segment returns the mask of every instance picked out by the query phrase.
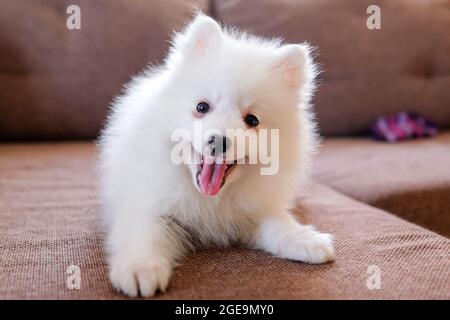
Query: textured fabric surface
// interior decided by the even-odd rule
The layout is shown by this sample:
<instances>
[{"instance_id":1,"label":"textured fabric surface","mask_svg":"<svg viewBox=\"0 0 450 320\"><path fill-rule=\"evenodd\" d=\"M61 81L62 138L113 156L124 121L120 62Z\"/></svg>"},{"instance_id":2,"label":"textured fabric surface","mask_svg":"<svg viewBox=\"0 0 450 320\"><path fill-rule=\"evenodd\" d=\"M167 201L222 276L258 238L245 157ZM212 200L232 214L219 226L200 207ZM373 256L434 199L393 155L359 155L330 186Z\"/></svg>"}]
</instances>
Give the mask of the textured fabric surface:
<instances>
[{"instance_id":1,"label":"textured fabric surface","mask_svg":"<svg viewBox=\"0 0 450 320\"><path fill-rule=\"evenodd\" d=\"M192 15L195 8L206 10L206 0L62 0L14 0L12 1L0 1L0 87L0 140L23 139L29 140L95 137L103 124L108 107L114 96L118 94L125 83L129 81L131 76L139 72L149 63L160 62L168 49L171 31L180 29ZM79 5L81 12L81 30L67 30L66 20L69 16L66 12L69 5Z\"/></svg>"},{"instance_id":2,"label":"textured fabric surface","mask_svg":"<svg viewBox=\"0 0 450 320\"><path fill-rule=\"evenodd\" d=\"M216 0L215 13L224 22L265 36L281 36L289 42L302 42L306 40L318 48L317 60L321 65L322 73L320 79L321 84L316 95L315 102L322 133L327 135L338 134L350 134L368 132L370 124L379 116L383 116L402 110L419 112L438 123L441 128L450 127L450 109L448 105L450 98L450 46L450 0L444 0L316 0L312 1L290 0L281 1L263 0ZM381 30L369 30L366 26L366 21L369 16L366 12L369 5L378 5L381 10Z\"/></svg>"},{"instance_id":3,"label":"textured fabric surface","mask_svg":"<svg viewBox=\"0 0 450 320\"><path fill-rule=\"evenodd\" d=\"M125 82L142 69L146 64L160 62L168 46L169 33L174 29L178 31L190 16L194 7L208 12L207 0L133 0L73 0L0 1L0 118L0 139L93 138L102 126L109 103ZM443 128L450 125L449 91L450 81L450 36L450 0L400 0L396 1L348 0L283 1L261 0L212 0L215 15L226 23L268 36L280 36L291 42L308 41L318 49L317 61L322 65L321 85L315 98L321 130L326 134L360 133L367 130L375 118L400 110L417 111L434 120ZM66 25L66 9L69 4L78 4L81 9L81 30L67 30ZM366 29L367 7L377 3L382 9L381 31Z\"/></svg>"},{"instance_id":4,"label":"textured fabric surface","mask_svg":"<svg viewBox=\"0 0 450 320\"><path fill-rule=\"evenodd\" d=\"M360 203L318 184L309 187L296 211L296 216L304 223L317 225L320 230L333 233L336 239L338 261L324 265L311 265L279 259L262 252L238 248L205 250L188 257L175 271L167 293L158 295L157 299L200 298L219 299L273 298L282 299L368 299L399 298L403 299L426 298L450 299L450 241L424 229L382 211ZM0 144L0 298L116 299L123 297L113 291L107 277L107 268L102 243L104 236L99 225L99 207L95 174L95 149L92 143L57 143L53 144ZM66 288L67 270L73 264L81 269L81 290L70 290ZM368 290L366 283L370 275L366 272L370 266L377 266L381 272L381 289Z\"/></svg>"},{"instance_id":5,"label":"textured fabric surface","mask_svg":"<svg viewBox=\"0 0 450 320\"><path fill-rule=\"evenodd\" d=\"M331 187L356 199L396 214L408 220L450 237L450 131L431 138L406 141L391 144L363 138L330 138L325 140L317 158L314 175L315 179Z\"/></svg>"}]
</instances>

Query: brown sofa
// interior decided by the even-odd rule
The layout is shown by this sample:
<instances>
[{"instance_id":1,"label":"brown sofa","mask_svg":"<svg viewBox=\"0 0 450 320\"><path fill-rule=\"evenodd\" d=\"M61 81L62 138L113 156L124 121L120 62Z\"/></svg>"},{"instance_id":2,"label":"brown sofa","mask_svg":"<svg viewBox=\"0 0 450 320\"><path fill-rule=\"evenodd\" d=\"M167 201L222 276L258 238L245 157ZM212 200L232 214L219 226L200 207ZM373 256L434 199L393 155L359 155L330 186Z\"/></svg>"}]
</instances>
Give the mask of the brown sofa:
<instances>
[{"instance_id":1,"label":"brown sofa","mask_svg":"<svg viewBox=\"0 0 450 320\"><path fill-rule=\"evenodd\" d=\"M94 140L103 124L109 103L127 79L150 62L162 61L171 29L179 30L192 15L193 8L198 8L222 21L263 35L284 37L293 43L306 40L318 48L317 59L323 70L315 102L321 132L324 136L323 145L315 163L313 181L299 197L299 204L294 213L303 223L312 223L336 236L337 261L324 265L309 265L275 258L262 252L240 248L204 250L186 258L175 271L167 293L157 295L157 299L433 299L450 299L450 106L450 1L399 0L395 1L337 0L296 1L242 0L154 1L58 0L36 1L0 1L0 153L0 298L115 299L124 298L113 291L107 276L95 167L96 155ZM371 123L376 117L400 110L418 111L438 123L442 133L435 138L390 144L372 141L365 136ZM82 15L82 30L66 30L66 9L69 4L79 4ZM379 31L366 29L367 8L371 3L381 7L382 27ZM81 288L70 290L67 285L72 264L80 268ZM370 286L374 270L381 271L379 289Z\"/></svg>"}]
</instances>

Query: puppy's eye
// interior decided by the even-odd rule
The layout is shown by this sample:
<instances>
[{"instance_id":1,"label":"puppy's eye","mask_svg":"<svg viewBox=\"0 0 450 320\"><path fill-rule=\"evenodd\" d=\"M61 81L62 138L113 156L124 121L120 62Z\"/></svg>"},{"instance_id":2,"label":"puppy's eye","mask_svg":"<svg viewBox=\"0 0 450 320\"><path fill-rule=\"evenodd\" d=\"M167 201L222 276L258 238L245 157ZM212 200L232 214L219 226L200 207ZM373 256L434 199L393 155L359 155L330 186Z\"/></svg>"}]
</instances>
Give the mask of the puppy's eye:
<instances>
[{"instance_id":1,"label":"puppy's eye","mask_svg":"<svg viewBox=\"0 0 450 320\"><path fill-rule=\"evenodd\" d=\"M200 104L199 102L196 108L197 112L202 113L207 113L210 109L210 107L208 103L204 102L200 102Z\"/></svg>"},{"instance_id":2,"label":"puppy's eye","mask_svg":"<svg viewBox=\"0 0 450 320\"><path fill-rule=\"evenodd\" d=\"M245 118L244 120L246 124L250 127L255 127L259 125L259 121L257 117L256 116L252 114L248 114Z\"/></svg>"}]
</instances>

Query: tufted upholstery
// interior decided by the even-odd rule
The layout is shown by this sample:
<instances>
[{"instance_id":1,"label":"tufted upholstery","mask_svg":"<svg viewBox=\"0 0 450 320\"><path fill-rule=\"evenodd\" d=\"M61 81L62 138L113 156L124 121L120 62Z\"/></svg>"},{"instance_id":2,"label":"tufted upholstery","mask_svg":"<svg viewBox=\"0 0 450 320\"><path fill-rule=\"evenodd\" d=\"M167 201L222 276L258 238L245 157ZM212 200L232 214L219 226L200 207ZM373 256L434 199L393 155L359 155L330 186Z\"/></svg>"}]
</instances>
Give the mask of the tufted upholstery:
<instances>
[{"instance_id":1,"label":"tufted upholstery","mask_svg":"<svg viewBox=\"0 0 450 320\"><path fill-rule=\"evenodd\" d=\"M318 48L317 60L322 66L321 84L315 102L322 133L329 135L363 133L376 117L400 110L418 111L438 122L441 128L450 127L450 35L450 0L401 0L391 1L369 0L316 0L312 1L290 0L277 1L267 0L194 0L116 1L58 0L36 1L17 0L0 2L0 126L0 139L94 138L103 124L108 105L126 81L145 66L147 62L155 63L161 60L168 46L169 33L174 29L179 29L190 17L195 6L225 22L267 36L281 36L291 42L308 41ZM68 31L65 24L67 4L78 4L82 11L82 30ZM381 6L381 30L367 30L366 25L366 9L370 3Z\"/></svg>"},{"instance_id":2,"label":"tufted upholstery","mask_svg":"<svg viewBox=\"0 0 450 320\"><path fill-rule=\"evenodd\" d=\"M216 2L215 13L224 22L265 36L282 36L289 42L301 42L306 40L318 48L317 60L322 66L321 84L315 100L316 108L322 132L327 135L348 134L356 134L366 132L372 121L379 116L402 110L416 111L425 115L434 120L443 128L450 126L450 1L446 0L381 0L317 0L311 1L289 0L282 1L260 0L224 0ZM381 9L381 30L369 30L366 26L367 6L377 4Z\"/></svg>"},{"instance_id":3,"label":"tufted upholstery","mask_svg":"<svg viewBox=\"0 0 450 320\"><path fill-rule=\"evenodd\" d=\"M122 0L49 0L37 1L16 0L0 2L0 140L21 139L33 139L94 138L102 125L110 102L132 75L142 70L148 62L154 63L161 60L168 47L170 35L173 29L180 29L191 16L194 8L205 9L206 0L159 0L155 1L137 0L130 1ZM81 9L81 30L68 30L66 26L66 9L71 4L77 4Z\"/></svg>"}]
</instances>

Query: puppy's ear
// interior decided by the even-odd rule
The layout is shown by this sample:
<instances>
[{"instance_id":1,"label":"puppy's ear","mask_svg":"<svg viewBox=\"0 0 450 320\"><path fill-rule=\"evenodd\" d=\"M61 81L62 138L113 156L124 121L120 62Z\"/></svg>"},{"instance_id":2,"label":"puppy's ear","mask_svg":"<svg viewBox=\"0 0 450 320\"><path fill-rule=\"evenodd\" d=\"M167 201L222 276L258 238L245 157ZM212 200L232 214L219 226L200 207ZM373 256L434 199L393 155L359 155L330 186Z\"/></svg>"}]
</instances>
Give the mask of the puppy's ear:
<instances>
[{"instance_id":1,"label":"puppy's ear","mask_svg":"<svg viewBox=\"0 0 450 320\"><path fill-rule=\"evenodd\" d=\"M312 60L310 56L310 47L306 44L290 44L280 47L277 51L277 65L282 68L285 76L286 81L289 86L297 87L302 84L302 80L305 80L304 77L306 75L310 72L310 67L312 67Z\"/></svg>"},{"instance_id":2,"label":"puppy's ear","mask_svg":"<svg viewBox=\"0 0 450 320\"><path fill-rule=\"evenodd\" d=\"M183 35L183 39L181 45L181 50L186 54L191 54L198 57L204 54L207 49L218 45L222 36L222 32L220 27L218 23L213 19L207 16L202 14L198 14L194 20L188 25Z\"/></svg>"}]
</instances>

